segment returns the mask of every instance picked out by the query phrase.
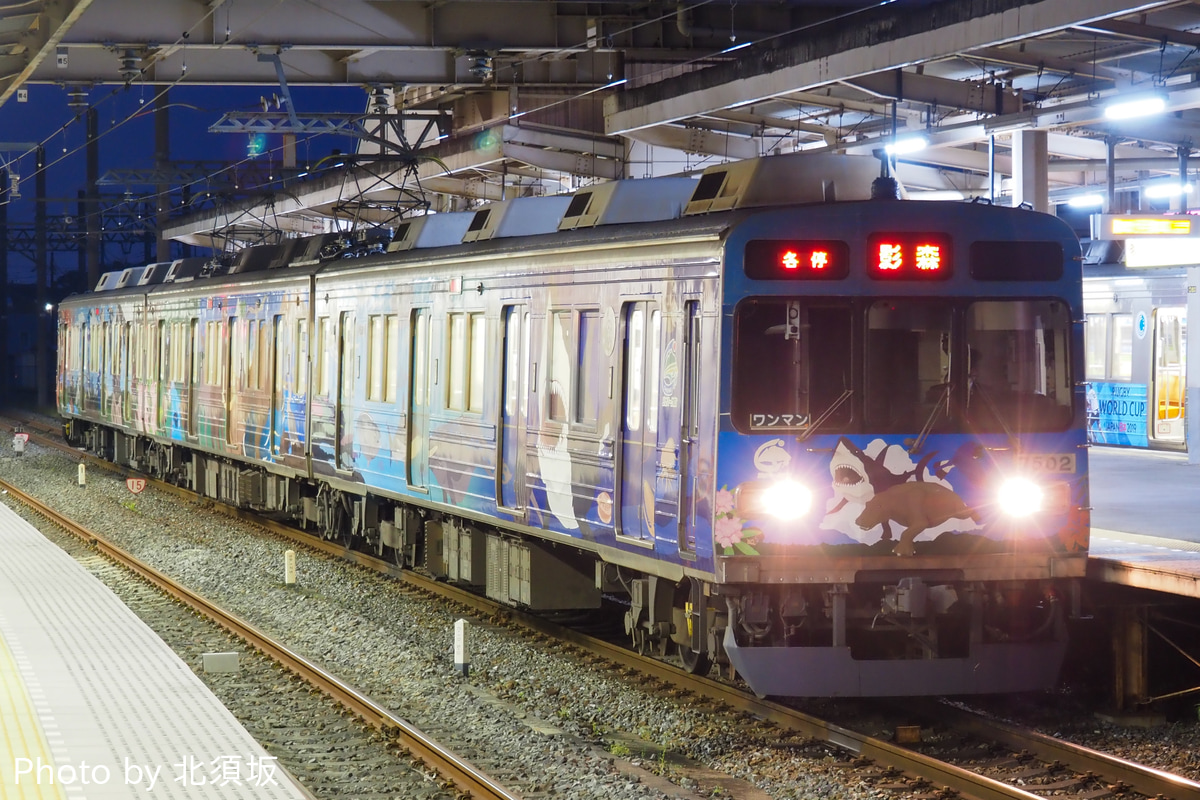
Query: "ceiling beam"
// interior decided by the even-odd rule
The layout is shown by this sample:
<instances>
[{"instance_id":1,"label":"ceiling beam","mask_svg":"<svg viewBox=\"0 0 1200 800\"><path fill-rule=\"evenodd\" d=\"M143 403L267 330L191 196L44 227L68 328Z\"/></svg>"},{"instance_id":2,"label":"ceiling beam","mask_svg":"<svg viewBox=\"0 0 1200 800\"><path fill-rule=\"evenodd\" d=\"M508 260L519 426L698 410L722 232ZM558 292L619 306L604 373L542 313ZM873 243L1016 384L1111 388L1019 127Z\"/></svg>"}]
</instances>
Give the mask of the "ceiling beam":
<instances>
[{"instance_id":1,"label":"ceiling beam","mask_svg":"<svg viewBox=\"0 0 1200 800\"><path fill-rule=\"evenodd\" d=\"M43 4L43 9L33 24L19 36L18 43L23 52L20 62L20 69L0 79L0 105L4 104L15 92L44 62L49 61L52 69L57 69L57 59L47 59L64 37L92 5L93 0L58 0Z\"/></svg>"},{"instance_id":2,"label":"ceiling beam","mask_svg":"<svg viewBox=\"0 0 1200 800\"><path fill-rule=\"evenodd\" d=\"M904 102L975 110L992 114L1014 113L1021 110L1021 100L1019 96L997 84L989 84L978 81L960 81L896 69L891 71L868 74L845 80L843 83L878 96Z\"/></svg>"},{"instance_id":3,"label":"ceiling beam","mask_svg":"<svg viewBox=\"0 0 1200 800\"><path fill-rule=\"evenodd\" d=\"M808 90L826 84L835 76L846 79L939 59L976 48L994 46L1111 17L1149 10L1168 4L1171 0L1131 4L1126 0L1090 0L1082 6L1077 0L1014 0L1005 11L975 16L969 3L962 4L962 19L936 27L930 17L897 11L888 21L891 25L865 30L850 26L839 35L823 34L787 48L761 49L752 47L732 64L717 66L614 95L605 99L605 123L608 134L621 134L727 108L733 108L791 92Z\"/></svg>"}]
</instances>

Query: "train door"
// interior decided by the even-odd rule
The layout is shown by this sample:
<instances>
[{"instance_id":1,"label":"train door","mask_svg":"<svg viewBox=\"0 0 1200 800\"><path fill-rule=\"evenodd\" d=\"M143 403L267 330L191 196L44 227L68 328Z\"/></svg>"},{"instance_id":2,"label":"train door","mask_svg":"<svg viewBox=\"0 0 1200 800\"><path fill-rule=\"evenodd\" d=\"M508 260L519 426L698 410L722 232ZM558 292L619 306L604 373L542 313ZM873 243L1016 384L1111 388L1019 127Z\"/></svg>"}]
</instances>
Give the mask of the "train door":
<instances>
[{"instance_id":1,"label":"train door","mask_svg":"<svg viewBox=\"0 0 1200 800\"><path fill-rule=\"evenodd\" d=\"M280 454L287 407L285 394L288 389L289 372L285 368L285 357L289 350L290 341L285 342L286 328L283 315L274 315L271 340L274 347L271 372L270 390L271 450L272 455L277 458Z\"/></svg>"},{"instance_id":2,"label":"train door","mask_svg":"<svg viewBox=\"0 0 1200 800\"><path fill-rule=\"evenodd\" d=\"M525 306L507 306L503 314L503 341L501 373L502 390L500 452L498 460L499 468L497 473L498 501L500 506L516 510L523 509L525 503L527 406L529 391L529 312Z\"/></svg>"},{"instance_id":3,"label":"train door","mask_svg":"<svg viewBox=\"0 0 1200 800\"><path fill-rule=\"evenodd\" d=\"M415 309L411 312L410 327L410 375L407 437L407 482L410 488L423 489L427 486L430 422L430 336L429 309Z\"/></svg>"},{"instance_id":4,"label":"train door","mask_svg":"<svg viewBox=\"0 0 1200 800\"><path fill-rule=\"evenodd\" d=\"M350 470L353 466L353 443L349 433L350 420L348 418L352 404L356 369L354 331L354 316L352 312L342 312L339 319L338 336L338 369L336 427L337 469Z\"/></svg>"},{"instance_id":5,"label":"train door","mask_svg":"<svg viewBox=\"0 0 1200 800\"><path fill-rule=\"evenodd\" d=\"M202 339L197 335L198 319L191 319L188 328L187 351L189 355L189 367L184 377L188 384L185 389L187 396L187 435L194 438L197 433L198 398L202 372Z\"/></svg>"},{"instance_id":6,"label":"train door","mask_svg":"<svg viewBox=\"0 0 1200 800\"><path fill-rule=\"evenodd\" d=\"M661 330L661 313L655 303L640 301L626 304L623 317L624 329L623 347L624 381L622 404L620 461L618 467L618 530L622 535L649 542L654 540L654 509L657 485L659 366Z\"/></svg>"},{"instance_id":7,"label":"train door","mask_svg":"<svg viewBox=\"0 0 1200 800\"><path fill-rule=\"evenodd\" d=\"M1186 393L1185 358L1185 342L1186 310L1181 307L1165 307L1154 310L1153 368L1151 394L1154 399L1153 411L1154 419L1150 431L1151 439L1163 443L1183 443L1185 436L1184 402Z\"/></svg>"},{"instance_id":8,"label":"train door","mask_svg":"<svg viewBox=\"0 0 1200 800\"><path fill-rule=\"evenodd\" d=\"M699 391L701 326L700 303L694 299L685 301L681 348L678 356L679 372L679 397L681 403L678 464L680 488L678 520L678 545L681 553L695 553L695 496L699 466L697 462L697 440L700 434L699 419Z\"/></svg>"}]
</instances>

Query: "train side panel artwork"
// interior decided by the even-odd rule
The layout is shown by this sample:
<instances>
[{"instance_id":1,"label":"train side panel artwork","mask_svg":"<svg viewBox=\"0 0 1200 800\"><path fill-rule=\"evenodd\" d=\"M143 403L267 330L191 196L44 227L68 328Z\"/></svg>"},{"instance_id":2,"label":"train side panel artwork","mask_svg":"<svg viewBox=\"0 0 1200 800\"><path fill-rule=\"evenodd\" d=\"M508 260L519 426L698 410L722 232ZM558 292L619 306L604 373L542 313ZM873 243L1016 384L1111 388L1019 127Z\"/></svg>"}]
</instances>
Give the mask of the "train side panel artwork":
<instances>
[{"instance_id":1,"label":"train side panel artwork","mask_svg":"<svg viewBox=\"0 0 1200 800\"><path fill-rule=\"evenodd\" d=\"M1187 271L1186 267L1128 268L1110 264L1088 267L1084 283L1084 306L1086 325L1087 422L1089 439L1093 444L1176 450L1186 447L1186 379Z\"/></svg>"},{"instance_id":2,"label":"train side panel artwork","mask_svg":"<svg viewBox=\"0 0 1200 800\"><path fill-rule=\"evenodd\" d=\"M1084 341L1079 246L1067 227L1045 214L981 205L870 199L862 180L878 168L854 157L786 156L711 168L696 184L687 210L633 224L557 231L558 219L525 221L546 232L368 254L316 242L294 250L320 256L231 276L215 261L196 280L72 297L60 307L58 403L68 439L112 459L237 506L254 508L535 612L601 608L604 596L617 600L633 647L673 657L692 672L729 664L757 693L800 696L973 693L1053 687L1066 646L1065 595L1085 571L1088 542ZM1147 382L1149 403L1173 410L1169 381ZM1116 415L1117 389L1102 404L1094 384L1096 417ZM780 186L793 187L795 203L778 203ZM652 180L632 182L624 196L653 187ZM841 202L822 202L835 182Z\"/></svg>"}]
</instances>

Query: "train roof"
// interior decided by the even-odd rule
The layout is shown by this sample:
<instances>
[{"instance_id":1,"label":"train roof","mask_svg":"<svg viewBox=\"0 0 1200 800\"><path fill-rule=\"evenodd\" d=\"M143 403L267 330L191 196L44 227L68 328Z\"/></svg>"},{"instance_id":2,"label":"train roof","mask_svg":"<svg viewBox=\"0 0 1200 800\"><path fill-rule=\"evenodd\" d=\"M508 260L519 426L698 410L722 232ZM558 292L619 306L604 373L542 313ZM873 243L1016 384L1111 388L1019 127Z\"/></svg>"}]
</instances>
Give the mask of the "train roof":
<instances>
[{"instance_id":1,"label":"train roof","mask_svg":"<svg viewBox=\"0 0 1200 800\"><path fill-rule=\"evenodd\" d=\"M317 272L328 275L433 264L438 261L486 258L524 252L616 246L634 242L659 243L684 237L718 241L749 215L771 208L820 207L869 199L880 164L874 157L799 153L716 165L705 170L699 179L681 177L615 181L587 186L569 195L520 198L489 204L473 212L432 214L403 221L390 242L356 242L346 233L322 234L244 250L231 262L210 258L178 259L169 265L149 264L138 276L162 271L161 279L141 283L142 291L168 292L171 285L204 279L206 285L234 284L263 278L300 277ZM119 291L122 274L105 273L95 291ZM123 286L139 283L127 269ZM1003 209L1015 214L1033 212Z\"/></svg>"}]
</instances>

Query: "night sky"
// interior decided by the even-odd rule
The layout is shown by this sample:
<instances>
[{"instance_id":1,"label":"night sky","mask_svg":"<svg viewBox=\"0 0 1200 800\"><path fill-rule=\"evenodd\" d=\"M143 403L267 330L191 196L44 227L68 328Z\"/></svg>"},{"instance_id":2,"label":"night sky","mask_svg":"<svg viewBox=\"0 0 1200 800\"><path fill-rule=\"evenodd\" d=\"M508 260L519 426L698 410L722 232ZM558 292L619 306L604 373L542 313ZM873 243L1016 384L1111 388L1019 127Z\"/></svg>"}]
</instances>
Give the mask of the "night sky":
<instances>
[{"instance_id":1,"label":"night sky","mask_svg":"<svg viewBox=\"0 0 1200 800\"><path fill-rule=\"evenodd\" d=\"M64 86L30 85L27 102L19 103L15 94L0 110L0 154L10 171L20 175L20 198L10 198L6 185L0 199L7 202L10 223L30 223L34 220L35 154L11 146L20 143L41 143L46 148L48 212L51 217L77 214L76 197L86 184L86 111L68 106L70 96ZM261 137L254 143L248 134L208 133L208 128L228 112L262 111L261 98L278 95L278 87L205 87L175 86L170 89L170 159L177 161L247 162L254 147L264 152L255 158L280 161L280 135ZM97 109L100 141L99 175L115 169L146 169L154 166L155 132L153 114L154 98L160 87L136 84L129 88L108 85L95 87L87 95L88 102ZM360 86L340 87L293 87L292 96L298 113L340 112L363 113L368 97ZM327 136L297 137L297 164L316 163L337 148L350 153L356 145L351 138ZM34 281L34 265L20 253L9 254L9 282L22 283ZM106 263L124 260L125 254L109 246L103 256ZM75 253L53 253L56 263L75 265ZM145 197L153 193L152 187L131 187L134 197ZM100 187L103 194L122 191L119 187ZM138 262L142 252L136 249L128 260Z\"/></svg>"}]
</instances>

